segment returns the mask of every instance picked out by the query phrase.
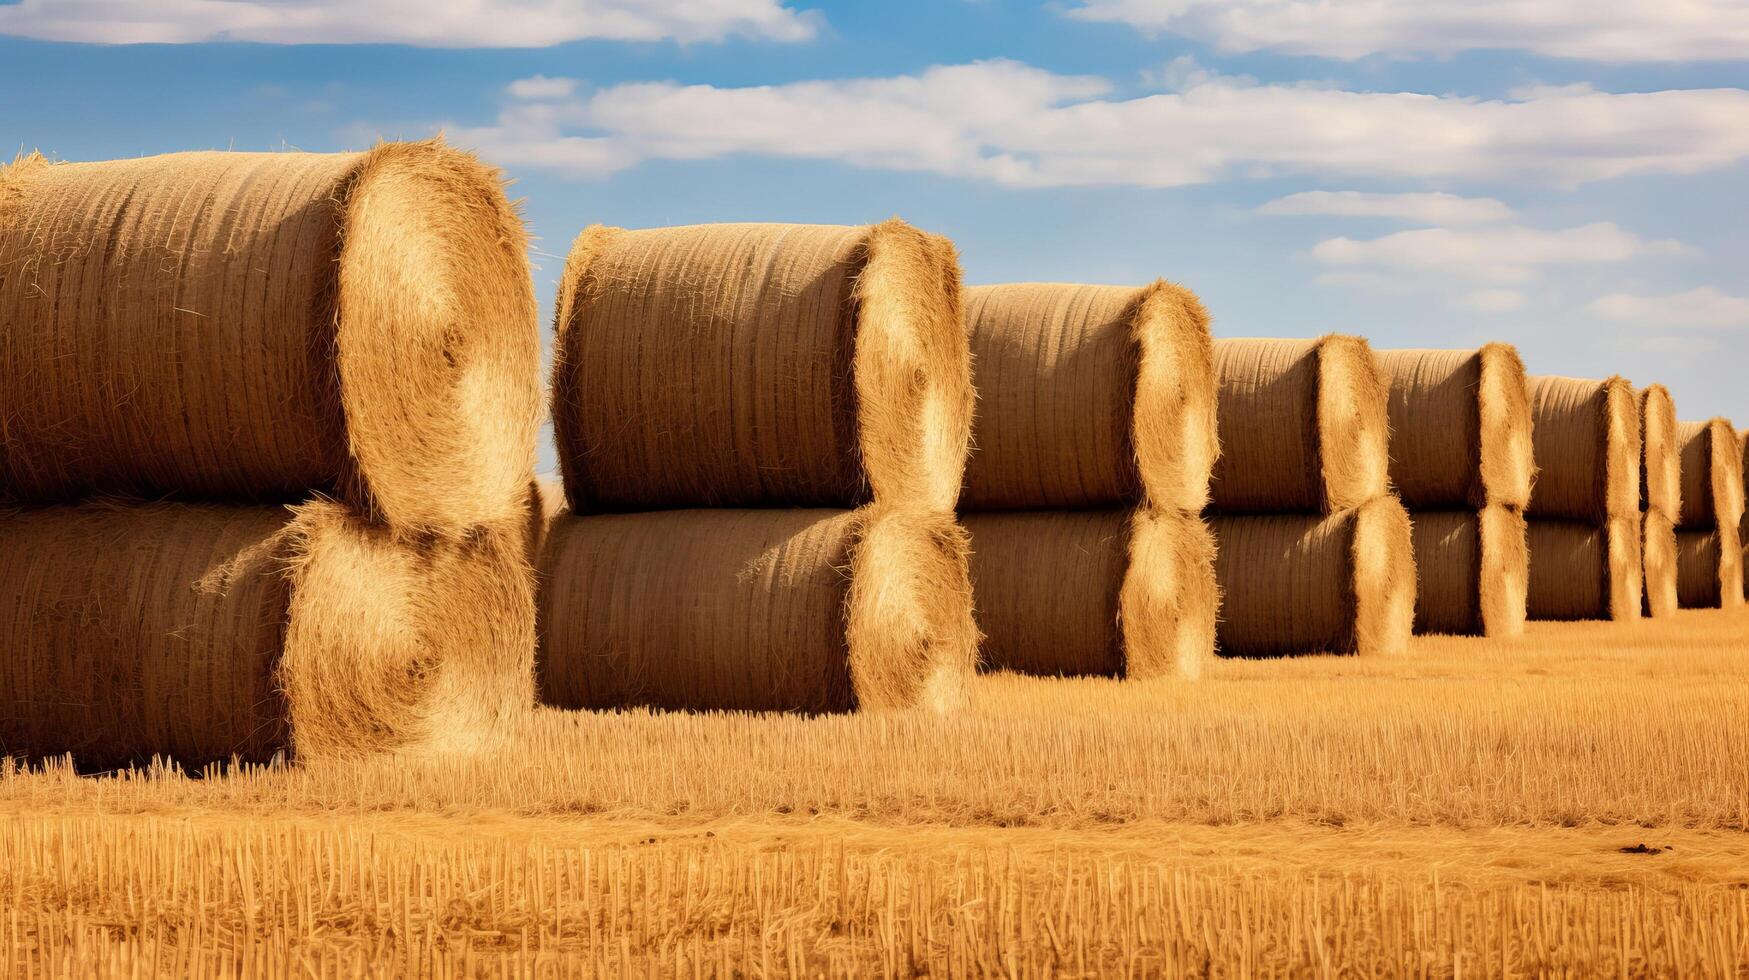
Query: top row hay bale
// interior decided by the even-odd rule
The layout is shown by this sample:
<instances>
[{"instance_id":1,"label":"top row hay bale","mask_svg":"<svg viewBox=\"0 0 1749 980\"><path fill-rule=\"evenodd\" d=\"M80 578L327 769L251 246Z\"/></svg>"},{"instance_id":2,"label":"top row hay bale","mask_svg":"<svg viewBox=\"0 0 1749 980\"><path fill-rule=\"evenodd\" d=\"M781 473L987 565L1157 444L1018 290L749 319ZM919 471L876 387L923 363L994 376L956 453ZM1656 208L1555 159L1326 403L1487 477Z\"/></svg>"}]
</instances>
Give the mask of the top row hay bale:
<instances>
[{"instance_id":1,"label":"top row hay bale","mask_svg":"<svg viewBox=\"0 0 1749 980\"><path fill-rule=\"evenodd\" d=\"M578 512L704 506L855 506L873 499L949 512L957 501L969 439L973 399L957 257L951 242L894 220L866 227L765 224L726 224L631 231L594 225L578 236L567 261L558 302L553 411L560 466L570 505Z\"/></svg>"},{"instance_id":2,"label":"top row hay bale","mask_svg":"<svg viewBox=\"0 0 1749 980\"><path fill-rule=\"evenodd\" d=\"M197 152L110 162L50 164L32 155L0 172L0 495L25 504L65 501L96 493L251 502L295 502L320 492L392 525L444 533L517 516L532 473L540 413L538 324L522 225L495 170L435 140L344 154Z\"/></svg>"},{"instance_id":3,"label":"top row hay bale","mask_svg":"<svg viewBox=\"0 0 1749 980\"><path fill-rule=\"evenodd\" d=\"M1385 387L1369 344L1360 338L1333 334L1317 340L1242 339L1214 342L1221 448L1211 487L1213 509L1226 513L1330 513L1355 507L1389 493L1389 435Z\"/></svg>"},{"instance_id":4,"label":"top row hay bale","mask_svg":"<svg viewBox=\"0 0 1749 980\"><path fill-rule=\"evenodd\" d=\"M1639 409L1635 392L1629 383L1618 376L1601 381L1534 375L1530 381L1534 449L1537 479L1528 514L1533 519L1582 521L1598 527L1611 520L1630 520L1638 527L1641 458Z\"/></svg>"},{"instance_id":5,"label":"top row hay bale","mask_svg":"<svg viewBox=\"0 0 1749 980\"><path fill-rule=\"evenodd\" d=\"M1641 421L1642 460L1641 475L1641 510L1655 511L1670 521L1675 521L1681 513L1682 491L1682 465L1677 429L1678 423L1672 397L1664 385L1652 384L1638 392Z\"/></svg>"},{"instance_id":6,"label":"top row hay bale","mask_svg":"<svg viewBox=\"0 0 1749 980\"><path fill-rule=\"evenodd\" d=\"M1476 350L1390 350L1378 352L1379 368L1388 386L1392 484L1411 511L1456 508L1477 509L1495 505L1523 508L1530 503L1534 471L1531 416L1526 372L1515 348L1495 342Z\"/></svg>"},{"instance_id":7,"label":"top row hay bale","mask_svg":"<svg viewBox=\"0 0 1749 980\"><path fill-rule=\"evenodd\" d=\"M979 402L962 504L968 510L1110 507L1137 504L1197 513L1207 505L1212 468L1219 453L1212 346L1205 309L1193 293L1174 284L1158 281L1145 287L1027 283L969 288L966 307Z\"/></svg>"},{"instance_id":8,"label":"top row hay bale","mask_svg":"<svg viewBox=\"0 0 1749 980\"><path fill-rule=\"evenodd\" d=\"M1730 422L1720 417L1705 422L1680 422L1677 427L1677 441L1680 457L1681 483L1681 507L1677 525L1680 530L1719 530L1738 527L1745 509L1743 475L1742 444Z\"/></svg>"}]
</instances>

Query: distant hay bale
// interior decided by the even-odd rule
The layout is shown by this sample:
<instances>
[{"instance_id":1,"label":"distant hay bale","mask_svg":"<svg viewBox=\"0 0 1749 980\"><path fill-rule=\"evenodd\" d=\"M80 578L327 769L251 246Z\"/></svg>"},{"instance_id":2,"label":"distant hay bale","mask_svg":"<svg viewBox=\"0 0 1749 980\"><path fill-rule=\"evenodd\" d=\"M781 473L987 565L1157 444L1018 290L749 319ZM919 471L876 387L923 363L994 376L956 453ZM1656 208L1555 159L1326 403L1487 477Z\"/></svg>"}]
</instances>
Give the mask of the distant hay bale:
<instances>
[{"instance_id":1,"label":"distant hay bale","mask_svg":"<svg viewBox=\"0 0 1749 980\"><path fill-rule=\"evenodd\" d=\"M513 518L532 470L540 406L538 325L522 223L505 197L499 173L435 140L344 154L199 152L96 163L46 164L32 157L0 171L0 317L6 332L0 363L0 494L23 503L57 503L103 493L241 502L298 502L321 493L402 529L447 533Z\"/></svg>"},{"instance_id":2,"label":"distant hay bale","mask_svg":"<svg viewBox=\"0 0 1749 980\"><path fill-rule=\"evenodd\" d=\"M824 712L921 706L945 711L959 706L976 663L978 637L967 576L965 534L951 517L875 506L854 511L793 509L687 510L556 518L541 558L539 685L543 700L558 707L599 709L642 705L662 708Z\"/></svg>"},{"instance_id":3,"label":"distant hay bale","mask_svg":"<svg viewBox=\"0 0 1749 980\"><path fill-rule=\"evenodd\" d=\"M1418 574L1415 632L1511 638L1523 634L1527 610L1529 559L1525 521L1518 508L1495 504L1478 511L1419 511L1412 514L1415 561Z\"/></svg>"},{"instance_id":4,"label":"distant hay bale","mask_svg":"<svg viewBox=\"0 0 1749 980\"><path fill-rule=\"evenodd\" d=\"M1528 529L1530 557L1529 619L1537 620L1603 620L1630 621L1640 617L1641 599L1640 517L1628 518L1613 518L1601 525L1583 521L1529 520Z\"/></svg>"},{"instance_id":5,"label":"distant hay bale","mask_svg":"<svg viewBox=\"0 0 1749 980\"><path fill-rule=\"evenodd\" d=\"M6 655L0 658L0 752L41 758L70 752L86 768L112 768L162 755L191 766L232 757L259 762L289 748L301 758L347 756L375 750L430 751L486 748L533 700L531 661L535 629L532 584L518 535L482 531L459 541L401 539L350 516L336 503L315 503L294 509L193 504L97 504L27 510L0 520L0 623Z\"/></svg>"},{"instance_id":6,"label":"distant hay bale","mask_svg":"<svg viewBox=\"0 0 1749 980\"><path fill-rule=\"evenodd\" d=\"M1411 522L1397 498L1388 495L1327 517L1299 514L1220 516L1209 521L1217 543L1216 570L1223 606L1217 637L1218 650L1224 656L1262 656L1324 652L1382 656L1405 652L1412 630L1417 588Z\"/></svg>"},{"instance_id":7,"label":"distant hay bale","mask_svg":"<svg viewBox=\"0 0 1749 980\"><path fill-rule=\"evenodd\" d=\"M566 493L578 513L701 506L854 506L872 500L952 511L962 482L973 401L957 259L952 243L894 220L868 227L761 224L723 224L631 231L592 225L576 239L560 285L553 384L555 432Z\"/></svg>"},{"instance_id":8,"label":"distant hay bale","mask_svg":"<svg viewBox=\"0 0 1749 980\"><path fill-rule=\"evenodd\" d=\"M984 668L1047 676L1196 677L1212 656L1219 599L1214 579L1214 539L1199 516L1147 511L1095 510L973 513L961 517L971 541L970 569Z\"/></svg>"},{"instance_id":9,"label":"distant hay bale","mask_svg":"<svg viewBox=\"0 0 1749 980\"><path fill-rule=\"evenodd\" d=\"M1638 396L1641 415L1642 471L1641 485L1642 509L1658 511L1672 522L1681 514L1682 485L1682 468L1677 430L1678 422L1670 392L1663 386L1655 384L1640 390Z\"/></svg>"},{"instance_id":10,"label":"distant hay bale","mask_svg":"<svg viewBox=\"0 0 1749 980\"><path fill-rule=\"evenodd\" d=\"M976 287L966 291L966 308L979 402L973 428L975 451L968 462L962 506L969 510L1117 507L1138 503L1198 513L1207 505L1210 474L1220 449L1215 416L1215 387L1207 313L1193 292L1162 280L1141 288L1034 283Z\"/></svg>"},{"instance_id":11,"label":"distant hay bale","mask_svg":"<svg viewBox=\"0 0 1749 980\"><path fill-rule=\"evenodd\" d=\"M1316 340L1217 340L1215 350L1221 451L1212 482L1212 508L1222 513L1335 512L1356 507L1389 492L1389 435L1385 387L1368 343L1360 338L1332 335Z\"/></svg>"},{"instance_id":12,"label":"distant hay bale","mask_svg":"<svg viewBox=\"0 0 1749 980\"><path fill-rule=\"evenodd\" d=\"M1677 523L1679 548L1677 568L1679 602L1684 606L1733 607L1741 604L1744 590L1741 527L1745 512L1743 444L1728 420L1716 418L1706 422L1683 422L1677 428L1682 474L1681 515ZM1709 568L1700 561L1703 555L1712 555L1713 563Z\"/></svg>"},{"instance_id":13,"label":"distant hay bale","mask_svg":"<svg viewBox=\"0 0 1749 980\"><path fill-rule=\"evenodd\" d=\"M1749 508L1746 508L1745 515L1739 526L1739 540L1743 547L1743 554L1746 568L1749 568ZM1741 456L1744 460L1743 477L1747 492L1749 492L1749 431L1742 432L1739 448ZM1746 600L1749 600L1749 571L1745 572L1745 590Z\"/></svg>"},{"instance_id":14,"label":"distant hay bale","mask_svg":"<svg viewBox=\"0 0 1749 980\"><path fill-rule=\"evenodd\" d=\"M1536 375L1530 379L1536 482L1527 514L1530 518L1589 522L1600 527L1605 521L1632 519L1637 527L1633 537L1638 540L1639 488L1641 477L1640 416L1633 388L1621 377L1598 381Z\"/></svg>"},{"instance_id":15,"label":"distant hay bale","mask_svg":"<svg viewBox=\"0 0 1749 980\"><path fill-rule=\"evenodd\" d=\"M1655 618L1669 616L1680 607L1678 591L1678 556L1677 531L1673 520L1661 510L1656 508L1646 510L1642 515L1642 553L1644 600L1641 614Z\"/></svg>"},{"instance_id":16,"label":"distant hay bale","mask_svg":"<svg viewBox=\"0 0 1749 980\"><path fill-rule=\"evenodd\" d=\"M1522 508L1530 503L1534 473L1531 415L1526 374L1516 349L1496 342L1475 350L1390 350L1377 352L1379 370L1389 390L1391 477L1393 487L1411 511L1469 509L1498 505Z\"/></svg>"}]
</instances>

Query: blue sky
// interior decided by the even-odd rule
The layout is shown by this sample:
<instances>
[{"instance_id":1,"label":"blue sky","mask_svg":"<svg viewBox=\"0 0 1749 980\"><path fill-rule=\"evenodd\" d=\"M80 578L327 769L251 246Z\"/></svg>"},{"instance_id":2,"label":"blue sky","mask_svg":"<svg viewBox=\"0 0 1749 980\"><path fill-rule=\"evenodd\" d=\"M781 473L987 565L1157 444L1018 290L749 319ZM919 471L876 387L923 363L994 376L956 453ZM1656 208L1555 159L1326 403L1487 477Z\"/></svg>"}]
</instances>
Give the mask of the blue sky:
<instances>
[{"instance_id":1,"label":"blue sky","mask_svg":"<svg viewBox=\"0 0 1749 980\"><path fill-rule=\"evenodd\" d=\"M636 227L728 219L863 223L896 214L958 242L969 282L1055 280L1136 283L1164 275L1199 291L1223 336L1363 333L1380 346L1456 346L1503 338L1518 344L1531 370L1669 384L1684 418L1723 414L1749 425L1744 378L1749 342L1749 6L1715 0L1508 3L1485 0L1106 0L811 3L776 0L24 0L0 3L0 132L13 146L76 161L199 148L340 150L443 130L507 170L537 239L536 277L546 309L569 239L593 221Z\"/></svg>"}]
</instances>

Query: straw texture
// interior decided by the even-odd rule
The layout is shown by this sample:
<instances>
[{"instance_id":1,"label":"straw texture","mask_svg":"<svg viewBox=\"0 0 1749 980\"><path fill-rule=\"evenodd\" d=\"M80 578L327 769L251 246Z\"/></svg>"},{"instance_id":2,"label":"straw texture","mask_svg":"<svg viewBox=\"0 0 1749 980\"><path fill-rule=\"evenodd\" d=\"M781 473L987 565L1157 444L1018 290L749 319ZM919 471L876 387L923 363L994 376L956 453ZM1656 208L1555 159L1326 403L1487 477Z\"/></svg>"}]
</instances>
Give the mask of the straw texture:
<instances>
[{"instance_id":1,"label":"straw texture","mask_svg":"<svg viewBox=\"0 0 1749 980\"><path fill-rule=\"evenodd\" d=\"M984 668L1048 676L1197 677L1213 654L1218 595L1215 587L1213 538L1199 516L1146 511L995 512L966 515L961 519L971 538L971 576L979 626L985 636L981 649Z\"/></svg>"},{"instance_id":2,"label":"straw texture","mask_svg":"<svg viewBox=\"0 0 1749 980\"><path fill-rule=\"evenodd\" d=\"M1227 656L1259 656L1329 652L1372 656L1404 653L1412 630L1416 596L1416 575L1410 519L1395 497L1385 496L1328 517L1295 514L1216 517L1209 522L1217 543L1216 569L1223 605L1217 642L1220 653Z\"/></svg>"},{"instance_id":3,"label":"straw texture","mask_svg":"<svg viewBox=\"0 0 1749 980\"><path fill-rule=\"evenodd\" d=\"M1389 492L1387 391L1367 342L1359 338L1331 335L1319 340L1217 340L1214 347L1222 453L1214 468L1212 506L1223 513L1280 512L1330 513L1358 506Z\"/></svg>"},{"instance_id":4,"label":"straw texture","mask_svg":"<svg viewBox=\"0 0 1749 980\"><path fill-rule=\"evenodd\" d=\"M50 165L32 157L0 173L0 321L0 493L18 502L55 503L100 493L244 502L299 502L315 491L403 529L451 534L513 517L532 470L540 403L536 309L525 256L526 235L495 171L439 142L382 145L365 154L187 153L112 162Z\"/></svg>"},{"instance_id":5,"label":"straw texture","mask_svg":"<svg viewBox=\"0 0 1749 980\"><path fill-rule=\"evenodd\" d=\"M1653 384L1638 392L1641 413L1643 462L1641 488L1643 509L1656 510L1673 522L1680 515L1683 489L1680 447L1677 431L1678 421L1670 393L1664 386Z\"/></svg>"},{"instance_id":6,"label":"straw texture","mask_svg":"<svg viewBox=\"0 0 1749 980\"><path fill-rule=\"evenodd\" d=\"M1512 637L1523 634L1526 615L1529 566L1526 524L1521 513L1514 507L1494 504L1479 511L1421 511L1413 513L1413 541L1418 580L1415 629L1419 633Z\"/></svg>"},{"instance_id":7,"label":"straw texture","mask_svg":"<svg viewBox=\"0 0 1749 980\"><path fill-rule=\"evenodd\" d=\"M966 291L966 305L979 405L974 424L974 453L968 462L962 505L970 510L1088 508L1141 504L1198 513L1207 505L1209 478L1220 447L1215 418L1215 387L1207 312L1191 291L1161 280L1142 288L1036 283L975 287Z\"/></svg>"},{"instance_id":8,"label":"straw texture","mask_svg":"<svg viewBox=\"0 0 1749 980\"><path fill-rule=\"evenodd\" d=\"M1683 422L1677 428L1682 470L1682 510L1678 525L1678 595L1682 606L1740 606L1743 594L1743 557L1740 530L1745 511L1744 500L1742 442L1728 420L1716 418L1706 422ZM1714 563L1708 568L1699 561L1703 554L1711 554ZM1696 535L1711 536L1711 544L1704 544Z\"/></svg>"},{"instance_id":9,"label":"straw texture","mask_svg":"<svg viewBox=\"0 0 1749 980\"><path fill-rule=\"evenodd\" d=\"M102 503L31 510L0 521L0 629L6 630L0 660L0 752L42 757L71 752L83 768L111 768L161 755L191 766L232 757L259 762L289 748L304 759L386 749L421 751L487 747L504 722L532 704L533 596L519 539L482 534L460 543L404 544L326 502L297 509L188 504L109 505Z\"/></svg>"},{"instance_id":10,"label":"straw texture","mask_svg":"<svg viewBox=\"0 0 1749 980\"><path fill-rule=\"evenodd\" d=\"M1642 536L1641 541L1645 599L1642 606L1642 614L1654 618L1672 615L1679 607L1677 530L1673 520L1660 509L1652 508L1642 514Z\"/></svg>"},{"instance_id":11,"label":"straw texture","mask_svg":"<svg viewBox=\"0 0 1749 980\"><path fill-rule=\"evenodd\" d=\"M1614 519L1600 525L1587 522L1533 519L1529 522L1530 574L1528 614L1532 620L1603 620L1629 621L1639 618L1642 605L1639 517Z\"/></svg>"},{"instance_id":12,"label":"straw texture","mask_svg":"<svg viewBox=\"0 0 1749 980\"><path fill-rule=\"evenodd\" d=\"M973 399L956 253L947 239L922 233L895 219L870 227L728 224L630 231L593 225L573 245L560 286L553 385L555 433L568 500L578 513L682 507L791 505L849 507L873 500L949 512L958 498L969 439Z\"/></svg>"},{"instance_id":13,"label":"straw texture","mask_svg":"<svg viewBox=\"0 0 1749 980\"><path fill-rule=\"evenodd\" d=\"M1746 506L1744 518L1739 524L1739 540L1743 548L1742 553L1746 569L1749 569L1749 506ZM1739 446L1739 450L1744 460L1743 477L1746 489L1746 495L1749 495L1749 432L1743 432ZM1749 600L1749 571L1745 572L1745 590L1746 600Z\"/></svg>"},{"instance_id":14,"label":"straw texture","mask_svg":"<svg viewBox=\"0 0 1749 980\"><path fill-rule=\"evenodd\" d=\"M1391 479L1394 489L1412 511L1442 509L1479 509L1493 504L1521 508L1529 504L1534 471L1531 418L1526 374L1515 348L1496 342L1477 350L1390 350L1377 353L1380 372L1389 388Z\"/></svg>"},{"instance_id":15,"label":"straw texture","mask_svg":"<svg viewBox=\"0 0 1749 980\"><path fill-rule=\"evenodd\" d=\"M1584 521L1600 525L1610 519L1638 519L1641 475L1640 418L1634 389L1620 377L1597 381L1535 375L1530 379L1534 445L1537 479L1528 514L1533 519Z\"/></svg>"},{"instance_id":16,"label":"straw texture","mask_svg":"<svg viewBox=\"0 0 1749 980\"><path fill-rule=\"evenodd\" d=\"M540 688L543 701L562 707L778 710L820 712L924 706L945 711L961 704L977 656L964 533L950 518L876 507L853 511L793 509L687 510L555 518L542 557Z\"/></svg>"}]
</instances>

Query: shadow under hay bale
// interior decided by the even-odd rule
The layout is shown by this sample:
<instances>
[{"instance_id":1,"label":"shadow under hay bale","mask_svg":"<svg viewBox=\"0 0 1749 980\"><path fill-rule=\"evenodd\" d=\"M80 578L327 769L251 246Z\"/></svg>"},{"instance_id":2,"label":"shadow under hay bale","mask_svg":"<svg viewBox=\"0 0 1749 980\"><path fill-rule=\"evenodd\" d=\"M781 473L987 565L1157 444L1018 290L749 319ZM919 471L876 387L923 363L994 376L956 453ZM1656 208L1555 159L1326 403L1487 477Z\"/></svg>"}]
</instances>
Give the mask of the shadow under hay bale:
<instances>
[{"instance_id":1,"label":"shadow under hay bale","mask_svg":"<svg viewBox=\"0 0 1749 980\"><path fill-rule=\"evenodd\" d=\"M1685 607L1733 607L1743 603L1744 579L1742 544L1739 536L1745 511L1744 499L1742 443L1729 421L1717 417L1707 422L1683 422L1677 428L1682 473L1681 516L1677 523L1678 554L1677 569L1679 603Z\"/></svg>"}]
</instances>

